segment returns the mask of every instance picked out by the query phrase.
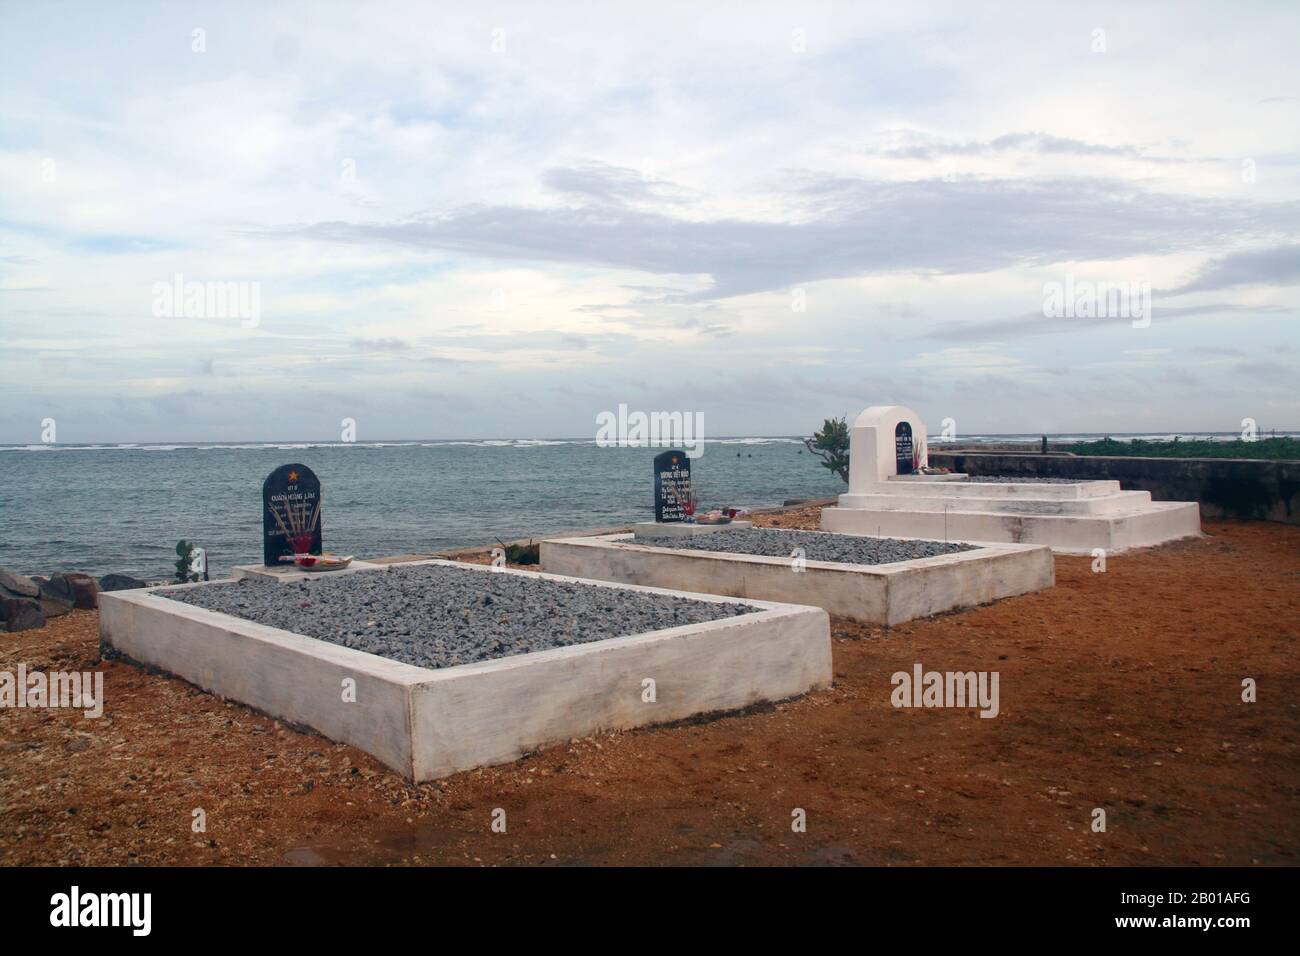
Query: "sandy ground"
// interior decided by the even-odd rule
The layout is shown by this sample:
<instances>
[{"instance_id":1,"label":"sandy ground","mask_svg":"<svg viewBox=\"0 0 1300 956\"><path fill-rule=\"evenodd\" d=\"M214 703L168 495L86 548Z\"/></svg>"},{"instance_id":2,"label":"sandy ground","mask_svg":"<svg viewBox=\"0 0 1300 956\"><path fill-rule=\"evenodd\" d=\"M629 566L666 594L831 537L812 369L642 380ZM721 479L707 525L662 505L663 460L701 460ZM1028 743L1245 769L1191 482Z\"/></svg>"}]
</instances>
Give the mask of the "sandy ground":
<instances>
[{"instance_id":1,"label":"sandy ground","mask_svg":"<svg viewBox=\"0 0 1300 956\"><path fill-rule=\"evenodd\" d=\"M37 631L0 635L0 669L101 669L106 673L107 714L97 721L60 709L0 711L0 863L9 864L1007 864L1295 864L1300 835L1300 669L1300 529L1277 524L1209 522L1207 538L1110 559L1105 573L1093 573L1087 558L1058 558L1056 589L886 630L834 621L835 687L744 715L583 739L504 765L413 788L355 749L300 732L177 681L121 663L99 664L95 613L77 611ZM990 721L970 711L892 709L890 675L918 663L935 670L997 670L1001 676L1001 715ZM815 528L816 509L763 519L765 523ZM1245 676L1258 681L1258 703L1240 699ZM1107 832L1091 832L1092 810L1106 809ZM791 830L796 808L806 812L806 833ZM491 830L497 808L505 811L506 833ZM192 832L195 810L206 814L206 833Z\"/></svg>"}]
</instances>

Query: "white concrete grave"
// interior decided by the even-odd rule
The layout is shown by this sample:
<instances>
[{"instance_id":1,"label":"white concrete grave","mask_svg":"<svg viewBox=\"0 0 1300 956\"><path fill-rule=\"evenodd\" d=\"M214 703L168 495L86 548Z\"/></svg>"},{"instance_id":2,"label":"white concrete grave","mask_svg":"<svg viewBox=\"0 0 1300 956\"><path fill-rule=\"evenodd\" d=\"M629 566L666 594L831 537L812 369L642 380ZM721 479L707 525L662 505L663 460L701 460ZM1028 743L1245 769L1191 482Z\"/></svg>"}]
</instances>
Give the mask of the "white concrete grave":
<instances>
[{"instance_id":1,"label":"white concrete grave","mask_svg":"<svg viewBox=\"0 0 1300 956\"><path fill-rule=\"evenodd\" d=\"M872 406L863 411L855 421L850 432L850 493L868 493L883 483L898 475L917 474L921 468L928 466L927 433L925 425L918 414L903 406Z\"/></svg>"},{"instance_id":2,"label":"white concrete grave","mask_svg":"<svg viewBox=\"0 0 1300 956\"><path fill-rule=\"evenodd\" d=\"M602 588L621 588L709 602L751 605L753 613L438 669L424 668L161 597L149 589L100 593L99 613L102 651L169 672L210 692L363 749L410 780L426 781L471 768L511 761L533 750L598 732L625 729L790 698L832 683L829 618L822 609L649 588L636 588L551 575L438 560L358 569L350 573L379 574L418 564L450 565L470 573L518 575ZM350 701L340 692L350 678L356 693ZM654 700L646 700L646 679L654 680ZM276 575L274 581L300 580L298 575Z\"/></svg>"},{"instance_id":3,"label":"white concrete grave","mask_svg":"<svg viewBox=\"0 0 1300 956\"><path fill-rule=\"evenodd\" d=\"M1087 554L1099 548L1111 553L1200 535L1199 505L1195 502L1154 502L1146 491L1122 491L1117 481L986 483L961 475L929 475L904 472L893 448L904 440L895 433L907 424L913 437L914 465L926 465L925 427L917 413L903 406L873 406L860 413L851 430L849 492L839 497L838 507L822 510L821 528L835 532L973 542L1043 544L1058 552Z\"/></svg>"},{"instance_id":4,"label":"white concrete grave","mask_svg":"<svg viewBox=\"0 0 1300 956\"><path fill-rule=\"evenodd\" d=\"M859 622L890 625L1048 588L1054 584L1054 565L1050 550L1042 546L992 545L959 552L873 565L810 560L794 563L791 558L735 553L656 547L654 541L623 534L542 540L539 560L546 570L576 577L815 606Z\"/></svg>"}]
</instances>

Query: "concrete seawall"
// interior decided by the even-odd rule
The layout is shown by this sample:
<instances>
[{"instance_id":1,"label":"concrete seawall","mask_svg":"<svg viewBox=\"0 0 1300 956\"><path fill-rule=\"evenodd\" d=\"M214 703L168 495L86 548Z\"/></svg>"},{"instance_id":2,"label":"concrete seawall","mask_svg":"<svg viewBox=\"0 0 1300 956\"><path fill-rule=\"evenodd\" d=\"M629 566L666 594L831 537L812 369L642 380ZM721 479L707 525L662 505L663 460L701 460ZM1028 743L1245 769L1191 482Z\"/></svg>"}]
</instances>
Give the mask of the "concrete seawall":
<instances>
[{"instance_id":1,"label":"concrete seawall","mask_svg":"<svg viewBox=\"0 0 1300 956\"><path fill-rule=\"evenodd\" d=\"M1077 456L1058 454L991 453L935 450L932 445L929 454L930 464L974 475L1013 475L1120 481L1123 489L1149 491L1155 501L1198 501L1203 518L1254 518L1300 525L1300 461L1279 460Z\"/></svg>"}]
</instances>

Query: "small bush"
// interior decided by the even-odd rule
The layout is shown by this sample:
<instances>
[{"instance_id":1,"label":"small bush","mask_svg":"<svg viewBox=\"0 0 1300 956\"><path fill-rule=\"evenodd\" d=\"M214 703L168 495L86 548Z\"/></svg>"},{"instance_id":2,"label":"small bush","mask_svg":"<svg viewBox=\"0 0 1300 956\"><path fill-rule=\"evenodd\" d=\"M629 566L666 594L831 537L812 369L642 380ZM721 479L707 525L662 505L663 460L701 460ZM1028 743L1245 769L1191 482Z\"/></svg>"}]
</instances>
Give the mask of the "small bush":
<instances>
[{"instance_id":1,"label":"small bush","mask_svg":"<svg viewBox=\"0 0 1300 956\"><path fill-rule=\"evenodd\" d=\"M530 540L525 544L514 544L506 545L501 541L507 563L519 565L535 565L540 563L540 545L534 543Z\"/></svg>"},{"instance_id":2,"label":"small bush","mask_svg":"<svg viewBox=\"0 0 1300 956\"><path fill-rule=\"evenodd\" d=\"M194 544L183 539L176 544L176 552L179 557L175 563L176 573L176 579L178 583L193 583L199 581L199 576L192 571Z\"/></svg>"},{"instance_id":3,"label":"small bush","mask_svg":"<svg viewBox=\"0 0 1300 956\"><path fill-rule=\"evenodd\" d=\"M825 420L822 429L814 433L812 437L804 439L804 443L809 452L821 459L821 465L836 474L847 484L849 480L849 453L850 443L848 426L845 418Z\"/></svg>"}]
</instances>

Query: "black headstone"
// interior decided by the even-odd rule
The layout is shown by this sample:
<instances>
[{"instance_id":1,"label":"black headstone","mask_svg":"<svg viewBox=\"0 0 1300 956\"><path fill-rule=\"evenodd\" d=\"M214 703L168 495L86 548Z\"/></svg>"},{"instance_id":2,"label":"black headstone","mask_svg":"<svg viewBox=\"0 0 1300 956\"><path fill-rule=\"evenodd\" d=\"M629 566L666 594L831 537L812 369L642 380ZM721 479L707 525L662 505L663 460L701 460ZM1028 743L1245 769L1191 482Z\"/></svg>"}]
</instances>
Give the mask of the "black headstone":
<instances>
[{"instance_id":1,"label":"black headstone","mask_svg":"<svg viewBox=\"0 0 1300 956\"><path fill-rule=\"evenodd\" d=\"M319 480L309 468L300 464L289 464L276 468L263 483L263 509L264 563L268 566L280 566L282 557L299 553L322 554L321 490Z\"/></svg>"},{"instance_id":2,"label":"black headstone","mask_svg":"<svg viewBox=\"0 0 1300 956\"><path fill-rule=\"evenodd\" d=\"M688 518L688 505L691 500L690 460L683 450L668 450L654 457L655 521L660 522L682 522Z\"/></svg>"},{"instance_id":3,"label":"black headstone","mask_svg":"<svg viewBox=\"0 0 1300 956\"><path fill-rule=\"evenodd\" d=\"M897 424L895 432L896 456L896 473L900 475L911 474L914 470L914 450L913 433L910 423L904 421Z\"/></svg>"}]
</instances>

